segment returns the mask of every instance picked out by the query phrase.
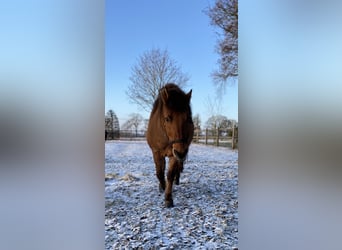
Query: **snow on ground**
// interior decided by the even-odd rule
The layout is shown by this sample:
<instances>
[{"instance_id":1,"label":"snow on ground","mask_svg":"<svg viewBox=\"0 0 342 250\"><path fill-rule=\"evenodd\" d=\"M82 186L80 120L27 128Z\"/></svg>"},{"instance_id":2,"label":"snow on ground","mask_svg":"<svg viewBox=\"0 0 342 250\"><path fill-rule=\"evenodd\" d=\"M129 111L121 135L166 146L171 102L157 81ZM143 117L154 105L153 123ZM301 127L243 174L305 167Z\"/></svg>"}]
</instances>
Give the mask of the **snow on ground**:
<instances>
[{"instance_id":1,"label":"snow on ground","mask_svg":"<svg viewBox=\"0 0 342 250\"><path fill-rule=\"evenodd\" d=\"M106 249L236 249L238 242L238 155L238 151L210 146L191 144L188 155L180 181L180 185L173 185L173 192L174 208L168 208L164 207L164 195L159 192L159 183L155 174L155 168L150 149L145 141L111 141L105 143L105 169L106 173L105 190L105 241Z\"/></svg>"}]
</instances>

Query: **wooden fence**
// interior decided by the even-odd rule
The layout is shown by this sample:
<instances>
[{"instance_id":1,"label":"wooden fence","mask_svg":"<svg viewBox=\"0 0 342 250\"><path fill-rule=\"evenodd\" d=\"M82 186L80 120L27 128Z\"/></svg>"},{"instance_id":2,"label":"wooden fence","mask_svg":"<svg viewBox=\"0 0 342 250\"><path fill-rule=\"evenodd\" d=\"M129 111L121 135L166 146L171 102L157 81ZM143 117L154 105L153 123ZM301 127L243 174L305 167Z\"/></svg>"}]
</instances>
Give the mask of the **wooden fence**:
<instances>
[{"instance_id":1,"label":"wooden fence","mask_svg":"<svg viewBox=\"0 0 342 250\"><path fill-rule=\"evenodd\" d=\"M238 129L236 126L235 128L223 129L219 129L213 130L209 129L201 130L195 130L193 141L195 143L199 143L208 145L221 146L230 147L234 149L238 148Z\"/></svg>"},{"instance_id":2,"label":"wooden fence","mask_svg":"<svg viewBox=\"0 0 342 250\"><path fill-rule=\"evenodd\" d=\"M114 140L118 139L123 140L138 140L140 139L145 140L145 135L146 131L142 130L117 130L119 131L111 132L106 132L105 130L105 140Z\"/></svg>"},{"instance_id":3,"label":"wooden fence","mask_svg":"<svg viewBox=\"0 0 342 250\"><path fill-rule=\"evenodd\" d=\"M209 145L228 147L234 149L238 148L238 129L236 126L235 128L210 130L212 129L198 130L194 131L193 143L199 143ZM120 130L112 133L108 132L105 133L105 140L113 140L117 139L124 140L146 140L145 135L146 131L142 130L134 131L136 130Z\"/></svg>"}]
</instances>

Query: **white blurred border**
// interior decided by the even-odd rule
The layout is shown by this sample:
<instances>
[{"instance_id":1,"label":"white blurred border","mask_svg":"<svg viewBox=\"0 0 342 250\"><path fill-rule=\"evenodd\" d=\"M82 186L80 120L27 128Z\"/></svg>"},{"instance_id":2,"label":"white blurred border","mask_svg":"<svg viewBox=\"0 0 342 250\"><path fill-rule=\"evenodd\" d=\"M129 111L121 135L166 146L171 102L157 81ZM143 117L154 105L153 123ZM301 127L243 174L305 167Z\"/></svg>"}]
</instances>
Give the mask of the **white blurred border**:
<instances>
[{"instance_id":1,"label":"white blurred border","mask_svg":"<svg viewBox=\"0 0 342 250\"><path fill-rule=\"evenodd\" d=\"M342 4L337 1L262 1L254 2L241 0L239 6L239 165L239 249L339 249L342 220L342 200L338 197L342 190L341 173L342 131L342 89L341 85L342 73L342 33L340 28L342 21Z\"/></svg>"},{"instance_id":2,"label":"white blurred border","mask_svg":"<svg viewBox=\"0 0 342 250\"><path fill-rule=\"evenodd\" d=\"M0 171L0 222L0 249L103 249L104 245L104 144L103 125L104 103L104 16L105 1L69 1L21 1L1 1L0 14L1 44L0 49Z\"/></svg>"}]
</instances>

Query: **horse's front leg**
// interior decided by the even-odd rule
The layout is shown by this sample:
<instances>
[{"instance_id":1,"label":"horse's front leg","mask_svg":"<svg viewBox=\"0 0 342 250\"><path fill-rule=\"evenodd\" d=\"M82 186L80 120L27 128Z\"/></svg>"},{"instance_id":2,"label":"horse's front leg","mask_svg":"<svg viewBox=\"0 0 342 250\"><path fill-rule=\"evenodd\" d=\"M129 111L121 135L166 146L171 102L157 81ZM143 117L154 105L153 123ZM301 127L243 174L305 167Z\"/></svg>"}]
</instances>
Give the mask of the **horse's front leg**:
<instances>
[{"instance_id":1,"label":"horse's front leg","mask_svg":"<svg viewBox=\"0 0 342 250\"><path fill-rule=\"evenodd\" d=\"M165 157L162 156L159 151L154 151L153 153L153 157L155 164L156 170L156 174L158 179L160 183L159 187L159 191L162 192L164 191L166 186L165 181Z\"/></svg>"},{"instance_id":2,"label":"horse's front leg","mask_svg":"<svg viewBox=\"0 0 342 250\"><path fill-rule=\"evenodd\" d=\"M175 180L174 180L176 185L180 185L179 184L180 175L183 170L183 162L179 162L178 165L179 163L179 171L176 172Z\"/></svg>"},{"instance_id":3,"label":"horse's front leg","mask_svg":"<svg viewBox=\"0 0 342 250\"><path fill-rule=\"evenodd\" d=\"M179 177L180 168L178 160L174 157L170 157L169 164L169 166L167 176L167 180L165 194L165 206L169 208L169 207L173 207L172 191L173 183L177 175Z\"/></svg>"}]
</instances>

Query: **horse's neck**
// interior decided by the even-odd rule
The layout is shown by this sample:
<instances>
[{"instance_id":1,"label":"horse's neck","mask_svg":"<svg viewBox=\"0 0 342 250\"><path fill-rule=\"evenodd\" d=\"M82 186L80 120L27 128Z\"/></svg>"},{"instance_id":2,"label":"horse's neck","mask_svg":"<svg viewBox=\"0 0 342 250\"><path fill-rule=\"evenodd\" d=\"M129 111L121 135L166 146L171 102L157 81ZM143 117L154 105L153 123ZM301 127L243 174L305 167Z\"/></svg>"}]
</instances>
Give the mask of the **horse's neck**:
<instances>
[{"instance_id":1,"label":"horse's neck","mask_svg":"<svg viewBox=\"0 0 342 250\"><path fill-rule=\"evenodd\" d=\"M159 130L158 132L164 136L166 140L168 140L168 136L167 136L165 128L163 124L164 122L163 112L162 112L163 110L162 103L159 108L159 114L156 114L158 118L157 121L157 129Z\"/></svg>"}]
</instances>

